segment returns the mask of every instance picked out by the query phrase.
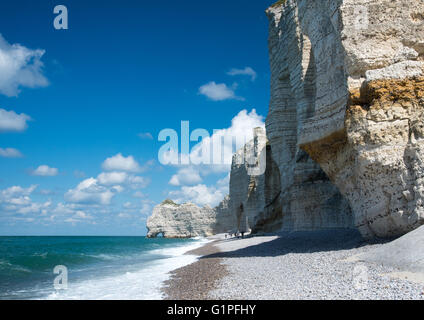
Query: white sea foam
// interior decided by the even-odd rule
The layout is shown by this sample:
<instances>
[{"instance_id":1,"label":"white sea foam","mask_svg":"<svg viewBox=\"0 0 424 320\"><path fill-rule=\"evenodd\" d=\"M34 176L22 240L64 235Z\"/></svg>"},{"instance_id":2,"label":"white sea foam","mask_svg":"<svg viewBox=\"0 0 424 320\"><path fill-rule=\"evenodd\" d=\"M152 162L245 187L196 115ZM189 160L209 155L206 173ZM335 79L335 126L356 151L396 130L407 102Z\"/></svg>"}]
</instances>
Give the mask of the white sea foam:
<instances>
[{"instance_id":1,"label":"white sea foam","mask_svg":"<svg viewBox=\"0 0 424 320\"><path fill-rule=\"evenodd\" d=\"M110 299L119 300L138 300L163 299L161 288L164 282L170 278L170 272L174 270L190 264L196 261L200 257L192 255L186 255L185 253L200 247L210 241L205 239L201 239L187 245L153 250L149 253L162 256L164 259L156 259L143 264L138 268L132 268L131 271L125 271L111 275L98 276L86 281L80 281L73 283L70 276L68 290L56 291L48 295L46 299L73 300L106 300Z\"/></svg>"}]
</instances>

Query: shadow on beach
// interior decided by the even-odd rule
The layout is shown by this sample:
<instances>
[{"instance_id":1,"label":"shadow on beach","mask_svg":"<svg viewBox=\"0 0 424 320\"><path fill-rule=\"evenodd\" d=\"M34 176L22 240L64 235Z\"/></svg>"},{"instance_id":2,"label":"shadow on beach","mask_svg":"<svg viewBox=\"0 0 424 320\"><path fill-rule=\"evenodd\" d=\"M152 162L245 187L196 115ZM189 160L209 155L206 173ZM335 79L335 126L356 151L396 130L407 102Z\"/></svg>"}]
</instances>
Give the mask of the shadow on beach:
<instances>
[{"instance_id":1,"label":"shadow on beach","mask_svg":"<svg viewBox=\"0 0 424 320\"><path fill-rule=\"evenodd\" d=\"M309 253L346 250L361 247L370 243L362 238L360 234L356 230L348 229L340 229L336 230L309 231L295 232L285 232L260 236L253 236L243 239L237 238L233 238L216 242L216 245L221 251L202 256L201 259L212 258L229 258L252 257L272 257L284 255L292 253ZM384 243L389 240L375 240L371 243ZM254 242L250 243L251 239L259 240ZM270 237L275 238L270 241ZM259 241L263 238L263 242Z\"/></svg>"}]
</instances>

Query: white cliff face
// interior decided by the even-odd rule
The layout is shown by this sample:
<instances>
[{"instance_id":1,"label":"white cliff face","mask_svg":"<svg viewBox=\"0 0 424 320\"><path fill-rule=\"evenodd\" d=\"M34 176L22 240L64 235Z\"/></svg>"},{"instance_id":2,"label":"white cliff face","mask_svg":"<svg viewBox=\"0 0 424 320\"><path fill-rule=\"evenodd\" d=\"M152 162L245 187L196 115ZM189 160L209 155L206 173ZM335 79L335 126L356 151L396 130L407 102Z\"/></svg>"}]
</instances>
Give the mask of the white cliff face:
<instances>
[{"instance_id":1,"label":"white cliff face","mask_svg":"<svg viewBox=\"0 0 424 320\"><path fill-rule=\"evenodd\" d=\"M256 138L233 156L230 184L230 196L218 208L199 208L191 204L179 205L167 202L155 208L153 216L148 221L149 237L162 233L168 237L189 237L251 228L253 232L266 232L282 230L311 230L333 228L357 228L366 238L399 236L424 224L424 0L288 0L279 2L266 11L270 20L269 33L269 44L271 75L271 98L269 112L266 122L266 132L256 129ZM239 161L246 158L253 161Z\"/></svg>"},{"instance_id":2,"label":"white cliff face","mask_svg":"<svg viewBox=\"0 0 424 320\"><path fill-rule=\"evenodd\" d=\"M424 169L422 159L422 117L424 105L422 84L424 53L424 1L359 0L287 0L284 5L271 7L267 12L270 19L269 45L272 76L270 112L267 121L267 133L272 149L272 156L281 173L283 215L288 210L284 206L287 201L299 209L292 211L290 221L296 221L308 212L319 213L321 196L328 197L332 194L341 199L338 207L333 205L333 213L342 215L338 223L349 220L343 202L346 198L353 211L354 224L365 237L389 237L403 234L424 223L422 179ZM306 175L320 175L321 168L332 182L316 179L321 184L314 186L313 191L323 192L315 200L313 192L308 194ZM301 191L294 197L286 197L283 191L292 189ZM300 205L296 199L303 196L310 203L306 206ZM301 156L304 150L308 156Z\"/></svg>"},{"instance_id":3,"label":"white cliff face","mask_svg":"<svg viewBox=\"0 0 424 320\"><path fill-rule=\"evenodd\" d=\"M236 229L237 223L236 216L230 208L230 199L227 195L224 199L214 210L216 214L215 223L213 227L214 234L227 233L234 231Z\"/></svg>"},{"instance_id":4,"label":"white cliff face","mask_svg":"<svg viewBox=\"0 0 424 320\"><path fill-rule=\"evenodd\" d=\"M263 210L265 206L265 178L266 148L267 140L265 130L261 128L255 128L255 139L250 141L241 149L237 151L233 158L230 177L230 203L229 207L231 211L236 217L237 225L237 229L243 232L248 231L247 223L250 229L256 222L256 218Z\"/></svg>"},{"instance_id":5,"label":"white cliff face","mask_svg":"<svg viewBox=\"0 0 424 320\"><path fill-rule=\"evenodd\" d=\"M412 75L407 69L402 74L392 67L401 62L405 65L410 65L414 70L424 53L424 32L423 25L424 17L423 12L424 2L419 0L345 0L340 2L339 9L335 11L333 21L338 22L335 26L335 31L340 30L340 36L345 55L345 66L349 87L359 87L362 80L374 80L367 77L368 72L389 67L393 69L393 73L386 75L390 78L406 78Z\"/></svg>"},{"instance_id":6,"label":"white cliff face","mask_svg":"<svg viewBox=\"0 0 424 320\"><path fill-rule=\"evenodd\" d=\"M340 86L333 86L331 82L343 84L343 73L337 72L331 74L328 69L340 70L343 65L343 57L341 49L331 53L327 44L323 44L318 55L313 55L311 39L302 33L302 28L308 28L298 22L301 15L308 19L317 28L310 35L332 44L339 35L328 33L333 24L330 18L317 20L319 13L330 9L335 1L289 1L283 6L271 7L267 12L270 19L269 36L269 43L271 74L271 98L269 112L266 122L267 135L272 159L268 160L267 170L271 164L272 175L279 174L279 183L272 183L267 189L269 194L280 194L278 200L271 196L267 200L266 209L260 217L265 228L270 223L275 223L275 219L280 221L275 225L285 230L309 230L331 228L353 228L353 217L348 203L317 163L312 160L305 151L300 148L301 137L307 129L302 123L313 116L315 112L316 97L320 97L319 103L326 104L329 97L324 93L331 87L336 89L331 98L337 100L347 96ZM312 136L316 137L337 126L333 120L318 129L313 128ZM335 118L339 117L341 106L334 105L324 112L333 114ZM319 62L327 55L332 55L330 60L335 63L323 63ZM323 75L317 80L318 71Z\"/></svg>"},{"instance_id":7,"label":"white cliff face","mask_svg":"<svg viewBox=\"0 0 424 320\"><path fill-rule=\"evenodd\" d=\"M220 233L228 232L235 226L235 219L228 210L228 198L226 198L219 206L213 209L207 206L202 208L190 203L180 205L168 200L157 206L153 209L153 215L147 220L148 237L154 238L160 235L167 238L180 238L205 237Z\"/></svg>"}]
</instances>

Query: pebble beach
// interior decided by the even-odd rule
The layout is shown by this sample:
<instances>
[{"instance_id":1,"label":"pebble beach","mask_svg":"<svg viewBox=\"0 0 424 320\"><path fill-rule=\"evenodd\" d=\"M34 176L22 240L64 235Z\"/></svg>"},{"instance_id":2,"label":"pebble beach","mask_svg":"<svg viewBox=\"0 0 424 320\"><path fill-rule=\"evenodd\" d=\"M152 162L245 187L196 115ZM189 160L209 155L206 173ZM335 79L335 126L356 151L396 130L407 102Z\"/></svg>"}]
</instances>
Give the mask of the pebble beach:
<instances>
[{"instance_id":1,"label":"pebble beach","mask_svg":"<svg viewBox=\"0 0 424 320\"><path fill-rule=\"evenodd\" d=\"M362 300L424 300L424 284L414 279L396 276L396 270L391 267L359 261L354 258L360 254L384 245L384 243L366 243L356 232L334 231L314 232L297 232L251 237L243 239L234 238L226 239L224 235L212 237L207 245L188 254L201 256L196 262L188 266L175 270L164 286L163 291L165 299L182 300L203 300L207 299L226 300Z\"/></svg>"}]
</instances>

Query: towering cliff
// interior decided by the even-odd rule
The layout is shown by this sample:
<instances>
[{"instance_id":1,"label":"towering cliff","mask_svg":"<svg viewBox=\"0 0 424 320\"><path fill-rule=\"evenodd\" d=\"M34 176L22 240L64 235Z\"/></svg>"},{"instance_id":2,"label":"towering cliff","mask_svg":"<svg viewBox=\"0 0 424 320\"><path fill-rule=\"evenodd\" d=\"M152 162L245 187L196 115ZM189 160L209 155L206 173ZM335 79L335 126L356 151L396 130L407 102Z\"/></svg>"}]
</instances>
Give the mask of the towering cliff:
<instances>
[{"instance_id":1,"label":"towering cliff","mask_svg":"<svg viewBox=\"0 0 424 320\"><path fill-rule=\"evenodd\" d=\"M284 230L311 230L332 228L357 228L365 238L400 236L424 224L424 0L285 0L278 2L267 10L269 21L269 47L271 74L271 101L266 123L266 132L259 128L255 129L255 138L233 156L230 183L230 197L218 208L195 208L191 205L160 205L148 223L151 236L161 232L167 235L204 235L234 229L244 230L250 227L254 233ZM169 230L165 222L174 226ZM187 221L185 228L180 221Z\"/></svg>"},{"instance_id":2,"label":"towering cliff","mask_svg":"<svg viewBox=\"0 0 424 320\"><path fill-rule=\"evenodd\" d=\"M322 195L335 194L337 198L347 199L353 211L354 224L365 237L384 237L401 235L421 225L424 221L422 180L423 174L422 151L423 75L424 35L424 1L358 0L287 0L284 4L271 7L267 12L270 19L270 31L269 44L272 76L271 83L271 104L267 124L268 137L271 143L273 160L280 166L281 181L289 181L299 173L303 176L307 172L320 174L319 166L330 180L321 184ZM300 181L299 187L306 196L305 181ZM304 164L298 168L297 163L299 158L305 159ZM301 157L303 149L310 157ZM294 215L302 215L303 208Z\"/></svg>"},{"instance_id":3,"label":"towering cliff","mask_svg":"<svg viewBox=\"0 0 424 320\"><path fill-rule=\"evenodd\" d=\"M264 208L265 200L265 166L266 148L267 140L264 128L256 128L254 131L254 139L250 141L242 148L235 153L232 160L232 164L230 176L230 203L229 208L236 217L236 226L238 230L246 231L247 225L254 226L256 215Z\"/></svg>"}]
</instances>

